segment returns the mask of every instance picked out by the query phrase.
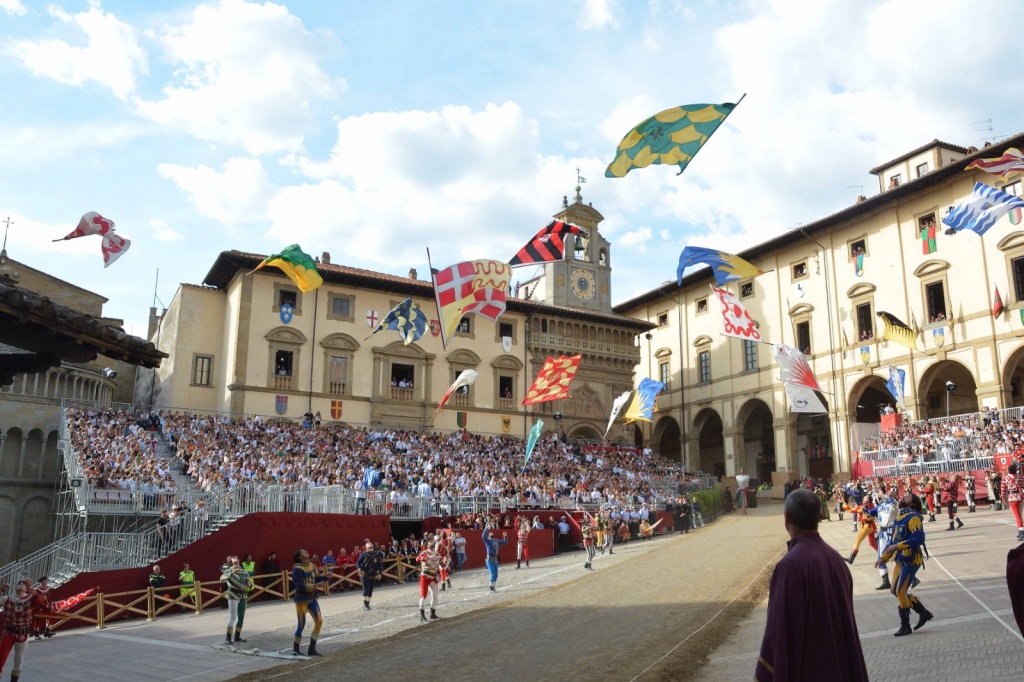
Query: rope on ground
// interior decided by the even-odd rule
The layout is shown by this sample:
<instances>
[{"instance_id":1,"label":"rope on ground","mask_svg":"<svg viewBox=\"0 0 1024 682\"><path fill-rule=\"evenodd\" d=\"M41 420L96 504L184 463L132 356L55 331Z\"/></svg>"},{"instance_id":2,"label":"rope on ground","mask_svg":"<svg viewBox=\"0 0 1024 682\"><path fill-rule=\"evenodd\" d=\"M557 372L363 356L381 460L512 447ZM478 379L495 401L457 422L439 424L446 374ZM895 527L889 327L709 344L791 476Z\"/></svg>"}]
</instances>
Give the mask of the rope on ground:
<instances>
[{"instance_id":1,"label":"rope on ground","mask_svg":"<svg viewBox=\"0 0 1024 682\"><path fill-rule=\"evenodd\" d=\"M671 655L691 638L703 630L715 620L754 584L768 568L774 564L783 552L781 550L771 558L751 581L739 592L709 620L699 628L691 633L680 642L636 676L629 681L634 682L651 670L665 659Z\"/></svg>"}]
</instances>

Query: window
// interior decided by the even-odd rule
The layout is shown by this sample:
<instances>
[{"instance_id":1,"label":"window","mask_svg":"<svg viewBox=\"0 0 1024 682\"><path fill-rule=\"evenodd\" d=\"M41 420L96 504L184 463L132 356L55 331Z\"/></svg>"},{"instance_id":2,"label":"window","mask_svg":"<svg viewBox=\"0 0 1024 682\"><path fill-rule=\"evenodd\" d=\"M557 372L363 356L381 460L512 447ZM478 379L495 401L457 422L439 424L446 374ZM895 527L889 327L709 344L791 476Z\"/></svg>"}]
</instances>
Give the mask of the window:
<instances>
[{"instance_id":1,"label":"window","mask_svg":"<svg viewBox=\"0 0 1024 682\"><path fill-rule=\"evenodd\" d=\"M391 384L393 388L408 389L413 388L415 366L400 364L391 364Z\"/></svg>"},{"instance_id":2,"label":"window","mask_svg":"<svg viewBox=\"0 0 1024 682\"><path fill-rule=\"evenodd\" d=\"M293 377L293 372L294 352L279 349L275 354L275 376L284 377Z\"/></svg>"},{"instance_id":3,"label":"window","mask_svg":"<svg viewBox=\"0 0 1024 682\"><path fill-rule=\"evenodd\" d=\"M797 347L807 356L811 356L810 326L809 322L799 322L796 326Z\"/></svg>"},{"instance_id":4,"label":"window","mask_svg":"<svg viewBox=\"0 0 1024 682\"><path fill-rule=\"evenodd\" d=\"M462 317L457 327L456 331L464 333L471 333L471 322L469 317Z\"/></svg>"},{"instance_id":5,"label":"window","mask_svg":"<svg viewBox=\"0 0 1024 682\"><path fill-rule=\"evenodd\" d=\"M1002 191L1003 191L1014 196L1022 196L1022 184L1021 180L1014 181L1016 182L1009 183L1002 187Z\"/></svg>"},{"instance_id":6,"label":"window","mask_svg":"<svg viewBox=\"0 0 1024 682\"><path fill-rule=\"evenodd\" d=\"M927 255L933 253L937 250L936 237L936 228L937 226L935 212L917 218L918 237L922 240L923 255Z\"/></svg>"},{"instance_id":7,"label":"window","mask_svg":"<svg viewBox=\"0 0 1024 682\"><path fill-rule=\"evenodd\" d=\"M862 238L854 240L849 243L849 249L850 259L852 260L856 259L858 255L866 255L866 240Z\"/></svg>"},{"instance_id":8,"label":"window","mask_svg":"<svg viewBox=\"0 0 1024 682\"><path fill-rule=\"evenodd\" d=\"M696 315L704 314L708 312L708 301L707 297L696 300Z\"/></svg>"},{"instance_id":9,"label":"window","mask_svg":"<svg viewBox=\"0 0 1024 682\"><path fill-rule=\"evenodd\" d=\"M327 319L354 322L354 297L352 296L328 292L328 304Z\"/></svg>"},{"instance_id":10,"label":"window","mask_svg":"<svg viewBox=\"0 0 1024 682\"><path fill-rule=\"evenodd\" d=\"M704 384L710 383L711 379L710 360L709 351L704 351L698 352L699 379L699 383Z\"/></svg>"},{"instance_id":11,"label":"window","mask_svg":"<svg viewBox=\"0 0 1024 682\"><path fill-rule=\"evenodd\" d=\"M507 376L499 376L499 397L503 400L514 400L514 382L513 377Z\"/></svg>"},{"instance_id":12,"label":"window","mask_svg":"<svg viewBox=\"0 0 1024 682\"><path fill-rule=\"evenodd\" d=\"M668 325L668 313L660 313L657 317L657 327L664 327Z\"/></svg>"},{"instance_id":13,"label":"window","mask_svg":"<svg viewBox=\"0 0 1024 682\"><path fill-rule=\"evenodd\" d=\"M859 341L864 341L873 339L873 328L872 307L870 303L866 303L856 306L857 332Z\"/></svg>"},{"instance_id":14,"label":"window","mask_svg":"<svg viewBox=\"0 0 1024 682\"><path fill-rule=\"evenodd\" d=\"M798 280L807 278L808 276L807 262L805 260L792 264L792 280Z\"/></svg>"},{"instance_id":15,"label":"window","mask_svg":"<svg viewBox=\"0 0 1024 682\"><path fill-rule=\"evenodd\" d=\"M504 337L512 337L514 329L512 323L499 323L499 336Z\"/></svg>"},{"instance_id":16,"label":"window","mask_svg":"<svg viewBox=\"0 0 1024 682\"><path fill-rule=\"evenodd\" d=\"M746 371L756 370L758 367L758 357L757 353L758 349L758 343L750 340L743 340L744 362L744 367Z\"/></svg>"},{"instance_id":17,"label":"window","mask_svg":"<svg viewBox=\"0 0 1024 682\"><path fill-rule=\"evenodd\" d=\"M200 386L211 386L212 357L198 355L194 357L193 368L193 375L192 384Z\"/></svg>"},{"instance_id":18,"label":"window","mask_svg":"<svg viewBox=\"0 0 1024 682\"><path fill-rule=\"evenodd\" d=\"M752 297L754 294L754 285L752 281L748 282L745 282L740 285L740 299L744 299Z\"/></svg>"},{"instance_id":19,"label":"window","mask_svg":"<svg viewBox=\"0 0 1024 682\"><path fill-rule=\"evenodd\" d=\"M929 323L933 323L945 321L947 317L946 303L944 291L944 283L940 281L925 285L926 308L928 315L928 319Z\"/></svg>"},{"instance_id":20,"label":"window","mask_svg":"<svg viewBox=\"0 0 1024 682\"><path fill-rule=\"evenodd\" d=\"M291 290L283 289L278 291L278 308L288 305L294 308L297 303L297 292Z\"/></svg>"},{"instance_id":21,"label":"window","mask_svg":"<svg viewBox=\"0 0 1024 682\"><path fill-rule=\"evenodd\" d=\"M1011 265L1015 294L1017 302L1024 302L1024 257L1020 257L1011 259Z\"/></svg>"},{"instance_id":22,"label":"window","mask_svg":"<svg viewBox=\"0 0 1024 682\"><path fill-rule=\"evenodd\" d=\"M659 381L664 384L666 388L670 385L670 362L663 362L659 364Z\"/></svg>"},{"instance_id":23,"label":"window","mask_svg":"<svg viewBox=\"0 0 1024 682\"><path fill-rule=\"evenodd\" d=\"M921 177L928 172L928 163L923 163L916 166L916 176Z\"/></svg>"},{"instance_id":24,"label":"window","mask_svg":"<svg viewBox=\"0 0 1024 682\"><path fill-rule=\"evenodd\" d=\"M329 392L333 395L346 395L348 372L348 357L332 356L329 361Z\"/></svg>"},{"instance_id":25,"label":"window","mask_svg":"<svg viewBox=\"0 0 1024 682\"><path fill-rule=\"evenodd\" d=\"M889 186L890 189L898 187L902 182L902 174L896 174L891 176Z\"/></svg>"}]
</instances>

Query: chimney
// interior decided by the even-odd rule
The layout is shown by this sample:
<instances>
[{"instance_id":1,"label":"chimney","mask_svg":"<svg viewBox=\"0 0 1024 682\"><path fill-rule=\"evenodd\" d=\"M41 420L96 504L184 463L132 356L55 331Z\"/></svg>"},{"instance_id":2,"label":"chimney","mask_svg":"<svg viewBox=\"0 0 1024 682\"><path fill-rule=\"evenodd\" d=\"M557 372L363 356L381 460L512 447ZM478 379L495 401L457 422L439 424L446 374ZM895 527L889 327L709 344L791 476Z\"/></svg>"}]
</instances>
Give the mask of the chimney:
<instances>
[{"instance_id":1,"label":"chimney","mask_svg":"<svg viewBox=\"0 0 1024 682\"><path fill-rule=\"evenodd\" d=\"M857 198L857 202L858 204L863 202L867 200L865 195L859 195Z\"/></svg>"},{"instance_id":2,"label":"chimney","mask_svg":"<svg viewBox=\"0 0 1024 682\"><path fill-rule=\"evenodd\" d=\"M331 264L331 257L329 252L324 251L322 254L321 259L321 263L324 264Z\"/></svg>"},{"instance_id":3,"label":"chimney","mask_svg":"<svg viewBox=\"0 0 1024 682\"><path fill-rule=\"evenodd\" d=\"M146 339L153 342L160 319L157 315L157 311L156 307L150 307L149 312L147 335Z\"/></svg>"},{"instance_id":4,"label":"chimney","mask_svg":"<svg viewBox=\"0 0 1024 682\"><path fill-rule=\"evenodd\" d=\"M408 276L409 279L416 280L417 278L417 270L414 268L410 268Z\"/></svg>"}]
</instances>

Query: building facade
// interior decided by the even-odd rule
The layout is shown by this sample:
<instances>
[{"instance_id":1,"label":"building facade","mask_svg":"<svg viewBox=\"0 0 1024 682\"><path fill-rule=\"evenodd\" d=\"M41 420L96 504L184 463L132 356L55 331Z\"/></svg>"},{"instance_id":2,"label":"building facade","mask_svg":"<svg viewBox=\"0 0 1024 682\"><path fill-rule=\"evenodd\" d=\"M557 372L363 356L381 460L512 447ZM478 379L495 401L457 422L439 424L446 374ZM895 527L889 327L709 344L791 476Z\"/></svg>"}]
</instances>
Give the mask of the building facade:
<instances>
[{"instance_id":1,"label":"building facade","mask_svg":"<svg viewBox=\"0 0 1024 682\"><path fill-rule=\"evenodd\" d=\"M538 417L545 420L545 432L565 433L569 438L599 439L604 432L613 397L631 388L640 355L639 337L653 325L615 313L611 307L610 246L599 234L601 214L582 202L578 187L573 204L565 200L556 218L577 224L589 231L587 238L571 244L565 260L545 265L543 276L513 286L506 310L497 323L471 314L463 319L447 349L443 349L431 282L418 279L414 269L407 278L334 264L326 251L318 261L324 285L306 294L273 267L251 272L264 256L234 251L220 253L202 286L182 284L168 308L159 317L153 309L150 340L171 356L155 371L139 370L135 401L160 407L300 418L305 412L319 413L324 422L445 430L464 428L474 432L525 435ZM547 356L583 355L569 400L523 407L520 403ZM421 340L406 346L394 331L370 332L389 310L408 296L434 323ZM477 381L465 393L457 393L433 419L438 402L459 373L467 368L480 372ZM631 442L635 431L618 425L608 438Z\"/></svg>"},{"instance_id":2,"label":"building facade","mask_svg":"<svg viewBox=\"0 0 1024 682\"><path fill-rule=\"evenodd\" d=\"M0 566L27 555L46 545L51 535L55 491L60 465L57 443L61 401L67 399L90 401L131 401L135 379L135 366L99 355L95 361L84 363L64 363L44 371L15 374L12 383L0 387ZM120 326L121 321L101 318L106 298L12 259L3 251L0 255L0 277L17 285L105 323ZM113 369L118 375L110 379L102 373L105 368Z\"/></svg>"},{"instance_id":3,"label":"building facade","mask_svg":"<svg viewBox=\"0 0 1024 682\"><path fill-rule=\"evenodd\" d=\"M681 286L664 286L614 307L619 314L649 321L657 327L643 340L639 373L662 379L669 386L659 399L657 417L644 433L662 453L678 452L690 465L716 475L734 475L741 466L761 480L850 472L851 454L866 435L877 433L880 407L895 402L884 386L891 366L904 370L909 418L920 419L1024 405L1024 228L1019 211L1011 212L982 237L970 232L946 234L940 221L950 207L967 199L977 180L1020 196L1021 174L1004 178L965 168L973 160L1000 156L1005 149L1024 144L1024 134L980 150L934 141L872 170L881 191L843 210L740 253L765 274L725 285L750 310L764 341L787 344L805 353L829 402L828 415L791 415L769 345L722 336L721 307L709 287L714 281L708 268L685 275ZM891 314L917 330L917 351L881 338L880 310ZM997 287L1007 311L994 318L993 300Z\"/></svg>"}]
</instances>

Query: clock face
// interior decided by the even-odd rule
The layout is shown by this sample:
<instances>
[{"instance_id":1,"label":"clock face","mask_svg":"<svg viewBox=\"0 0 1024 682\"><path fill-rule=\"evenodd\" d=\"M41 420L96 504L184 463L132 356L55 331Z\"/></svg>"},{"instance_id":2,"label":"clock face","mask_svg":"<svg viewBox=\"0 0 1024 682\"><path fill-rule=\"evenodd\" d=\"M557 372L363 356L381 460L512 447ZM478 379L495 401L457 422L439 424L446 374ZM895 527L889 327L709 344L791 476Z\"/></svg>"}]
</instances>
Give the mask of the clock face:
<instances>
[{"instance_id":1,"label":"clock face","mask_svg":"<svg viewBox=\"0 0 1024 682\"><path fill-rule=\"evenodd\" d=\"M593 274L586 270L577 269L572 272L571 287L572 293L577 297L584 300L588 300L594 297L596 293L596 282Z\"/></svg>"}]
</instances>

